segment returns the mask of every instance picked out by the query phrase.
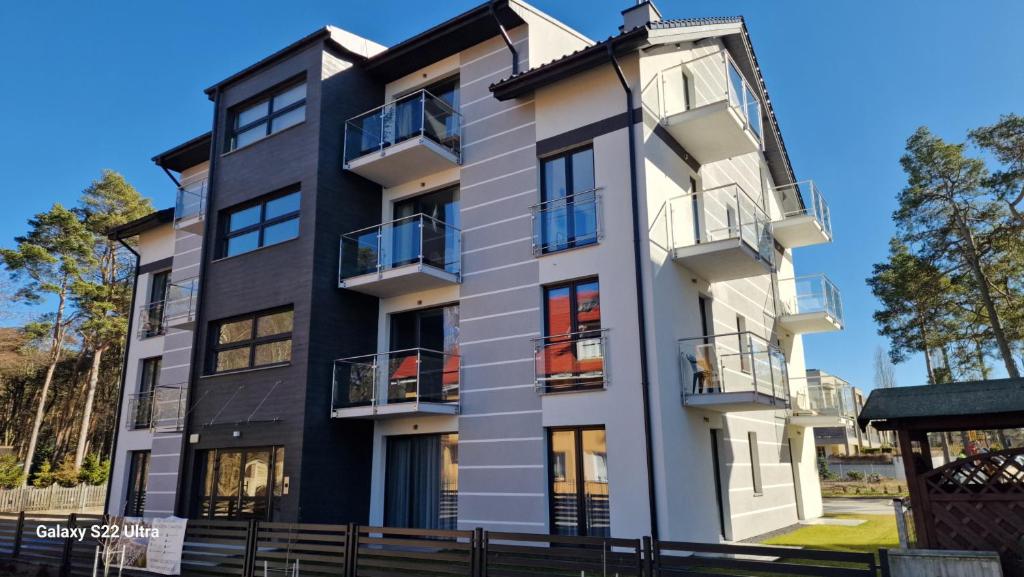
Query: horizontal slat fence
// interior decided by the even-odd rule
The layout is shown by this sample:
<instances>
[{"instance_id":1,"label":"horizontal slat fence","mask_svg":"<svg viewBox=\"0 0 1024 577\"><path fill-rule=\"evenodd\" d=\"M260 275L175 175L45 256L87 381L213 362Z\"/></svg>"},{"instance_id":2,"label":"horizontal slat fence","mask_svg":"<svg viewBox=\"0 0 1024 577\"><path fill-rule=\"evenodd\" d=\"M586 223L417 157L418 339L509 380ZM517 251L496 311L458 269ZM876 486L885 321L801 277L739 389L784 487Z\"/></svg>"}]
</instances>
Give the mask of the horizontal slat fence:
<instances>
[{"instance_id":1,"label":"horizontal slat fence","mask_svg":"<svg viewBox=\"0 0 1024 577\"><path fill-rule=\"evenodd\" d=\"M879 577L881 569L873 554L750 545L694 543L638 539L560 536L503 532L407 529L368 526L213 520L189 520L181 560L181 575L188 577L645 577L688 577L711 575L718 577L742 577L768 574L778 577ZM23 513L18 515L0 514L0 557L54 567L60 577L91 577L98 543L89 528L105 523L104 517L85 515L58 516ZM84 540L38 537L35 528L39 525L87 528ZM150 573L125 570L123 577L141 577Z\"/></svg>"}]
</instances>

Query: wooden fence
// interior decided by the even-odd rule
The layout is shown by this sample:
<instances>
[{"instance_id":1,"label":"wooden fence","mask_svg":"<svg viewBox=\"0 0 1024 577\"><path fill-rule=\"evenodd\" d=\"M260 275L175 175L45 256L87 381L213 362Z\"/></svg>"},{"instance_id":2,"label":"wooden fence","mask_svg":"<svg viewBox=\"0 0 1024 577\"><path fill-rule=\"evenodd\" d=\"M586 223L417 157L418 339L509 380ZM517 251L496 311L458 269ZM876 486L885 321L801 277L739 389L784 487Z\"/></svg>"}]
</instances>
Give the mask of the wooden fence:
<instances>
[{"instance_id":1,"label":"wooden fence","mask_svg":"<svg viewBox=\"0 0 1024 577\"><path fill-rule=\"evenodd\" d=\"M406 529L354 525L298 524L277 522L190 520L187 525L181 563L181 575L189 577L261 577L298 575L304 577L683 577L705 575L732 577L769 574L778 577L887 577L887 572L871 553L854 553L749 545L728 545L632 539L561 536L502 532ZM103 517L78 515L60 516L21 513L17 515L0 515L0 559L52 566L60 577L91 577L97 544L89 529L106 521ZM38 537L37 526L86 527L84 540ZM124 577L143 577L149 573L125 570Z\"/></svg>"},{"instance_id":2,"label":"wooden fence","mask_svg":"<svg viewBox=\"0 0 1024 577\"><path fill-rule=\"evenodd\" d=\"M47 488L38 488L31 486L0 490L0 512L15 513L22 511L79 511L89 507L102 507L105 501L106 491L106 485L95 486L80 484L74 487L62 487L55 484Z\"/></svg>"}]
</instances>

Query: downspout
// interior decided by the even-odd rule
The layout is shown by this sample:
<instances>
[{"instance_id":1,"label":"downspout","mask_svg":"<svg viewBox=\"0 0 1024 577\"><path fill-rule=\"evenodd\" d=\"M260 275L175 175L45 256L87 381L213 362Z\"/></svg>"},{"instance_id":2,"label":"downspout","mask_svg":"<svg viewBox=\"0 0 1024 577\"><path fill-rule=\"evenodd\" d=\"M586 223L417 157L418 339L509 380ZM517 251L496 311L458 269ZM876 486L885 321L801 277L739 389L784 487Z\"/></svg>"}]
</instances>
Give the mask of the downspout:
<instances>
[{"instance_id":1,"label":"downspout","mask_svg":"<svg viewBox=\"0 0 1024 577\"><path fill-rule=\"evenodd\" d=\"M182 427L178 482L174 508L177 515L181 517L188 517L188 512L182 498L187 493L185 469L189 459L187 450L192 411L191 408L193 383L197 383L200 371L198 360L200 354L199 335L203 327L202 306L206 283L203 276L208 253L215 244L212 234L212 220L209 216L211 209L214 189L216 161L219 157L219 133L218 128L220 115L221 89L216 87L213 95L214 111L211 132L210 154L208 166L203 238L197 277L199 281L199 288L196 297L195 313L196 317L193 332L188 389L186 393L186 406ZM189 491L194 483L189 483Z\"/></svg>"},{"instance_id":2,"label":"downspout","mask_svg":"<svg viewBox=\"0 0 1024 577\"><path fill-rule=\"evenodd\" d=\"M120 428L126 382L130 345L135 315L136 295L139 274L140 254L122 239L118 238L118 242L134 255L135 265L135 271L132 291L124 350L122 354L121 380L118 395L117 408L114 431L110 449L111 453L109 458L112 463L117 458L117 445ZM105 494L103 514L108 514L112 489L112 481L108 478Z\"/></svg>"},{"instance_id":3,"label":"downspout","mask_svg":"<svg viewBox=\"0 0 1024 577\"><path fill-rule=\"evenodd\" d=\"M494 0L488 4L489 10L494 19L500 33L512 56L512 76L518 74L519 70L519 60L518 53L513 44L504 26L499 19L495 6L499 0Z\"/></svg>"},{"instance_id":4,"label":"downspout","mask_svg":"<svg viewBox=\"0 0 1024 577\"><path fill-rule=\"evenodd\" d=\"M614 54L613 42L608 43L608 56L624 91L626 99L626 106L631 194L635 284L637 299L637 320L639 335L641 385L648 491L651 527L650 531L652 539L657 540L659 536L654 474L653 443L652 435L647 346L645 302L642 269L643 264L642 259L640 226L639 191L636 161L636 149L633 110L633 93Z\"/></svg>"}]
</instances>

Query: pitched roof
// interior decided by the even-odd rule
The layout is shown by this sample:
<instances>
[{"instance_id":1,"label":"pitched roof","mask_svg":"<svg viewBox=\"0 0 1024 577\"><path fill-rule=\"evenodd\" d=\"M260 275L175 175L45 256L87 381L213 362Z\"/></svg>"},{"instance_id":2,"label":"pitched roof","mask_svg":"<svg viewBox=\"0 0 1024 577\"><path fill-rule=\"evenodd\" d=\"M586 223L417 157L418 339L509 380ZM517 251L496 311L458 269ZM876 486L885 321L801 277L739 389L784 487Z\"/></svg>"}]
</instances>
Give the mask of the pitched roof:
<instances>
[{"instance_id":1,"label":"pitched roof","mask_svg":"<svg viewBox=\"0 0 1024 577\"><path fill-rule=\"evenodd\" d=\"M113 227L107 231L108 238L112 240L118 240L130 238L138 235L144 232L172 222L174 215L174 207L164 209L156 211L133 221Z\"/></svg>"},{"instance_id":2,"label":"pitched roof","mask_svg":"<svg viewBox=\"0 0 1024 577\"><path fill-rule=\"evenodd\" d=\"M160 167L179 173L191 167L199 164L209 159L212 133L208 132L156 155L151 159Z\"/></svg>"},{"instance_id":3,"label":"pitched roof","mask_svg":"<svg viewBox=\"0 0 1024 577\"><path fill-rule=\"evenodd\" d=\"M925 420L934 421L938 420L971 417L978 418L978 426L984 426L989 418L1001 416L1024 415L1024 378L1002 379L948 383L944 384L878 389L872 391L858 418L858 424L863 428L873 421L876 428L892 428L899 422L904 425ZM1024 417L1019 424L1024 426Z\"/></svg>"}]
</instances>

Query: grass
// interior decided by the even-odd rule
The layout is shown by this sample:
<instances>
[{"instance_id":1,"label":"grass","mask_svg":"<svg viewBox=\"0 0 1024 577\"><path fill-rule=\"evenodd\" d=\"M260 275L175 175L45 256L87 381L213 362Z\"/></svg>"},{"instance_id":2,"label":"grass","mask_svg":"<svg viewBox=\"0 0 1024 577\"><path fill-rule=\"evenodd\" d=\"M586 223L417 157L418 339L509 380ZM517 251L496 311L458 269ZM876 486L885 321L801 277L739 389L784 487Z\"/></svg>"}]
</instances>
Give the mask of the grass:
<instances>
[{"instance_id":1,"label":"grass","mask_svg":"<svg viewBox=\"0 0 1024 577\"><path fill-rule=\"evenodd\" d=\"M767 539L763 544L770 545L800 546L808 548L838 551L876 553L879 548L898 548L898 537L895 518L893 515L877 515L845 514L843 515L827 515L826 517L841 519L859 519L867 522L857 526L813 525L802 526L794 531Z\"/></svg>"},{"instance_id":2,"label":"grass","mask_svg":"<svg viewBox=\"0 0 1024 577\"><path fill-rule=\"evenodd\" d=\"M826 480L821 483L822 497L866 497L881 498L904 497L908 494L906 483L889 480L873 483L865 481L832 481Z\"/></svg>"}]
</instances>

